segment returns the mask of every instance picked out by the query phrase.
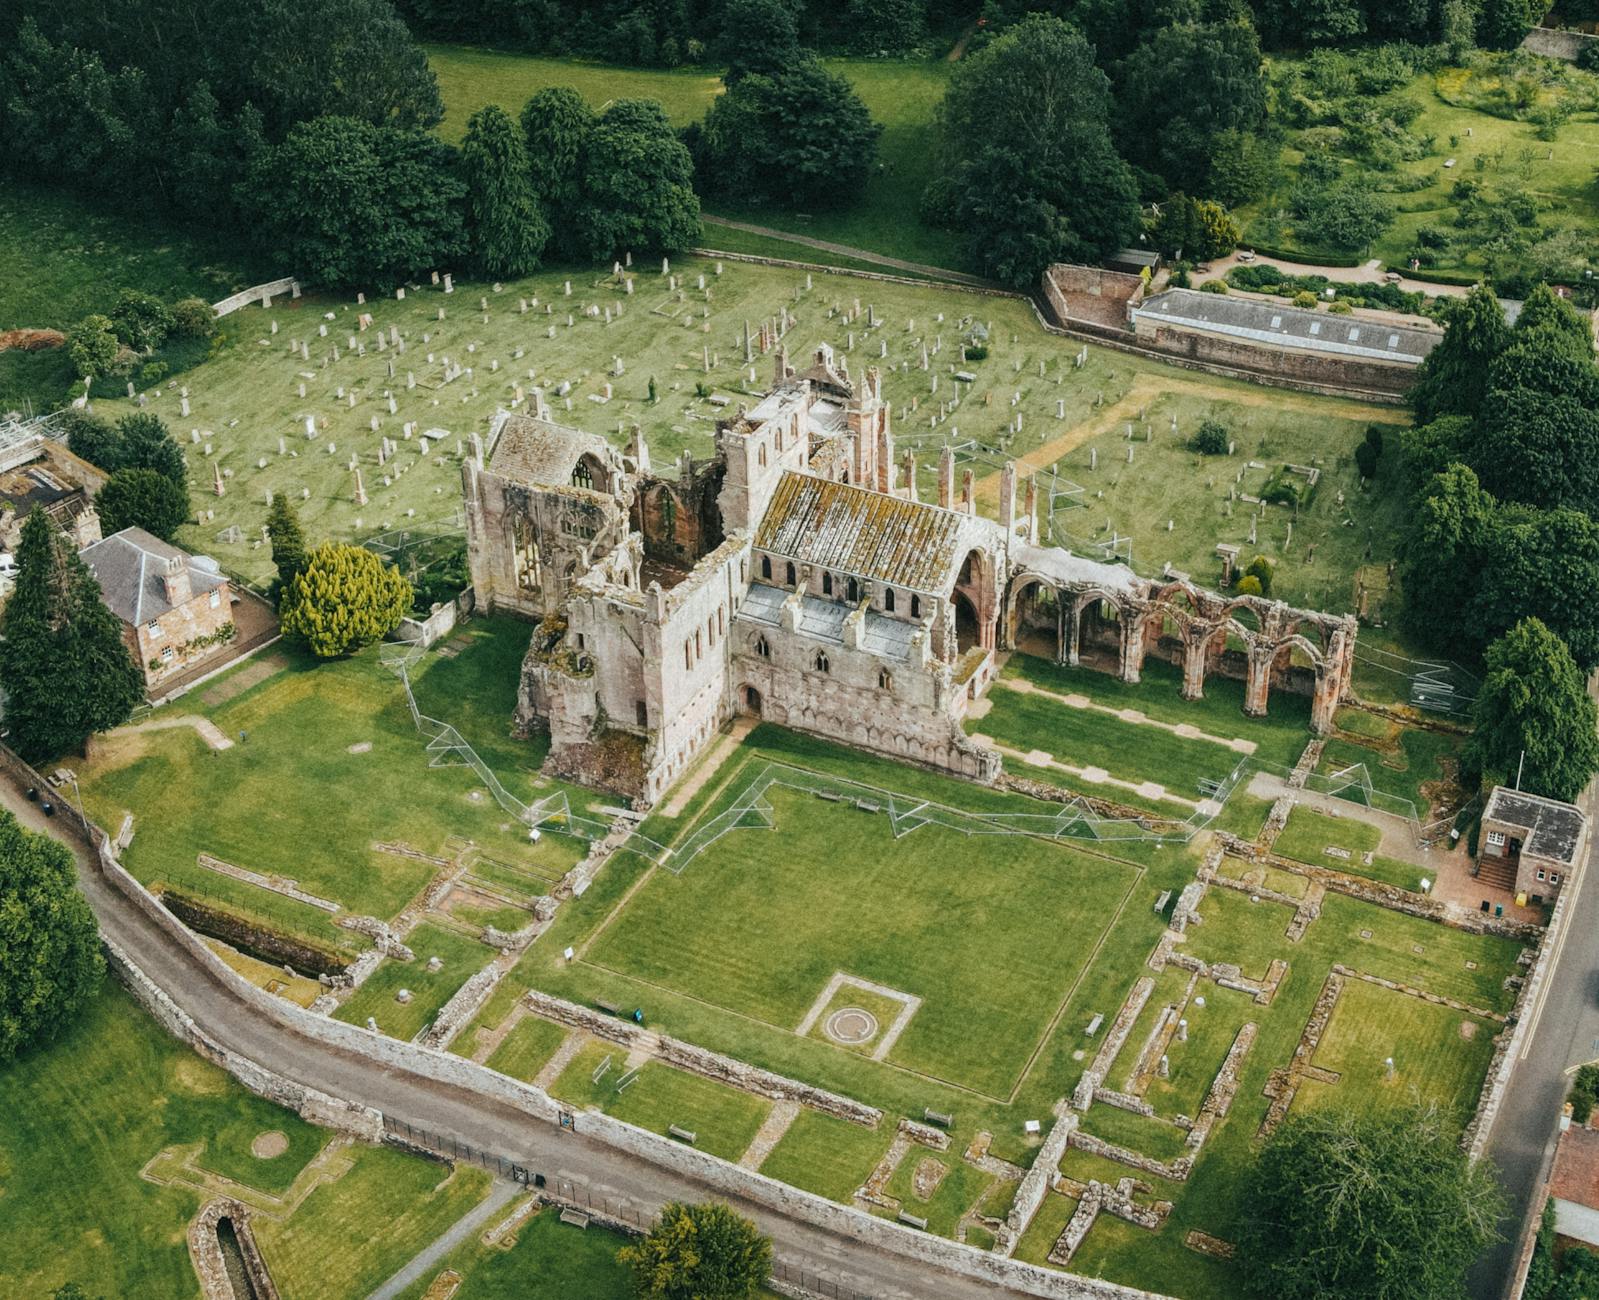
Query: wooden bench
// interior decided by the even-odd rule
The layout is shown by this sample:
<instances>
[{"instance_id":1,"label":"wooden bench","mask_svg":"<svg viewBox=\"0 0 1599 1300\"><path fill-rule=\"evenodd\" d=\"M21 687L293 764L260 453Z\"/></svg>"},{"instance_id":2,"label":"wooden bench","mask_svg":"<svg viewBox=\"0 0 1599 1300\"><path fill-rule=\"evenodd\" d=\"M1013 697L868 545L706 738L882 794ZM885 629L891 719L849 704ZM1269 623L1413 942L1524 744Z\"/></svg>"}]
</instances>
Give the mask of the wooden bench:
<instances>
[{"instance_id":1,"label":"wooden bench","mask_svg":"<svg viewBox=\"0 0 1599 1300\"><path fill-rule=\"evenodd\" d=\"M928 1226L926 1219L912 1214L906 1211L901 1211L898 1216L898 1222L925 1232Z\"/></svg>"},{"instance_id":2,"label":"wooden bench","mask_svg":"<svg viewBox=\"0 0 1599 1300\"><path fill-rule=\"evenodd\" d=\"M934 1111L929 1108L924 1108L924 1121L946 1128L953 1127L953 1115Z\"/></svg>"},{"instance_id":3,"label":"wooden bench","mask_svg":"<svg viewBox=\"0 0 1599 1300\"><path fill-rule=\"evenodd\" d=\"M574 1226L584 1230L589 1226L590 1216L573 1208L567 1208L562 1210L558 1220L562 1223Z\"/></svg>"},{"instance_id":4,"label":"wooden bench","mask_svg":"<svg viewBox=\"0 0 1599 1300\"><path fill-rule=\"evenodd\" d=\"M684 1129L676 1125L671 1125L668 1129L668 1135L689 1145L697 1145L697 1136L695 1132Z\"/></svg>"}]
</instances>

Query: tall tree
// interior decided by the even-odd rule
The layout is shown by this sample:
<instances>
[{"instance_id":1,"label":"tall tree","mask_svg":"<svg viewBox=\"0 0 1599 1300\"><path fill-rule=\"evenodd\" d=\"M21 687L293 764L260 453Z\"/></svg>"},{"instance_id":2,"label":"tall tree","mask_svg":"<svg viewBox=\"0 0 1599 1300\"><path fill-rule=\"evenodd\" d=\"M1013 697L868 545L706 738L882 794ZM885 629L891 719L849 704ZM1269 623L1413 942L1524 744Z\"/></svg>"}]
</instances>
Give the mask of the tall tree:
<instances>
[{"instance_id":1,"label":"tall tree","mask_svg":"<svg viewBox=\"0 0 1599 1300\"><path fill-rule=\"evenodd\" d=\"M112 474L96 496L95 503L104 533L108 535L129 527L138 527L163 540L171 541L176 530L190 518L190 503L187 490L164 475L151 469L120 469Z\"/></svg>"},{"instance_id":2,"label":"tall tree","mask_svg":"<svg viewBox=\"0 0 1599 1300\"><path fill-rule=\"evenodd\" d=\"M1438 618L1439 611L1465 609L1475 600L1495 523L1496 501L1482 489L1475 473L1465 465L1451 464L1423 488L1410 515L1410 524L1401 540L1400 570L1406 620L1415 636L1431 645L1447 644L1457 620Z\"/></svg>"},{"instance_id":3,"label":"tall tree","mask_svg":"<svg viewBox=\"0 0 1599 1300\"><path fill-rule=\"evenodd\" d=\"M1485 657L1486 672L1473 707L1473 732L1462 754L1463 775L1474 784L1512 784L1519 776L1520 788L1555 799L1574 801L1599 769L1599 711L1587 692L1585 679L1564 643L1538 618L1521 620L1490 646Z\"/></svg>"},{"instance_id":4,"label":"tall tree","mask_svg":"<svg viewBox=\"0 0 1599 1300\"><path fill-rule=\"evenodd\" d=\"M808 210L857 202L875 158L880 129L847 79L832 73L816 57L807 55L780 73L744 76L714 100L704 122L699 163L702 190L741 200L776 204Z\"/></svg>"},{"instance_id":5,"label":"tall tree","mask_svg":"<svg viewBox=\"0 0 1599 1300\"><path fill-rule=\"evenodd\" d=\"M595 118L581 94L571 87L544 88L528 99L519 118L525 140L532 190L543 207L553 231L553 243L565 257L576 259L584 254L576 238L584 159Z\"/></svg>"},{"instance_id":6,"label":"tall tree","mask_svg":"<svg viewBox=\"0 0 1599 1300\"><path fill-rule=\"evenodd\" d=\"M278 575L275 595L279 600L294 578L305 569L308 551L304 533L296 511L288 496L282 493L275 495L268 511L267 526L271 547L271 558Z\"/></svg>"},{"instance_id":7,"label":"tall tree","mask_svg":"<svg viewBox=\"0 0 1599 1300\"><path fill-rule=\"evenodd\" d=\"M395 568L384 564L374 553L357 546L329 542L309 552L304 569L289 582L281 616L282 632L305 643L318 658L346 656L392 632L410 610L414 595L411 584Z\"/></svg>"},{"instance_id":8,"label":"tall tree","mask_svg":"<svg viewBox=\"0 0 1599 1300\"><path fill-rule=\"evenodd\" d=\"M0 618L0 685L6 692L6 720L12 747L32 762L80 750L88 736L124 722L143 695L143 678L125 643L121 623L103 603L100 588L66 539L43 512L36 509L24 523L18 548L18 573L15 589Z\"/></svg>"},{"instance_id":9,"label":"tall tree","mask_svg":"<svg viewBox=\"0 0 1599 1300\"><path fill-rule=\"evenodd\" d=\"M96 919L78 888L72 855L59 840L23 828L11 812L0 810L0 1065L11 1060L19 1051L59 1034L100 986L103 970Z\"/></svg>"},{"instance_id":10,"label":"tall tree","mask_svg":"<svg viewBox=\"0 0 1599 1300\"><path fill-rule=\"evenodd\" d=\"M263 198L258 215L269 237L304 278L319 285L383 288L451 261L463 252L462 202L465 190L456 172L454 150L421 132L376 126L355 117L322 117L292 127L281 144L264 150L251 171L250 189Z\"/></svg>"},{"instance_id":11,"label":"tall tree","mask_svg":"<svg viewBox=\"0 0 1599 1300\"><path fill-rule=\"evenodd\" d=\"M1253 27L1246 21L1220 23L1179 23L1163 28L1144 40L1115 71L1117 91L1113 127L1122 152L1131 162L1161 176L1167 187L1204 193L1223 132L1259 133L1266 121L1266 89L1260 45Z\"/></svg>"},{"instance_id":12,"label":"tall tree","mask_svg":"<svg viewBox=\"0 0 1599 1300\"><path fill-rule=\"evenodd\" d=\"M172 437L169 429L159 417L150 412L135 412L120 419L117 425L118 444L111 464L101 466L114 471L121 469L149 469L161 474L180 487L185 487L187 482L186 460L183 451Z\"/></svg>"},{"instance_id":13,"label":"tall tree","mask_svg":"<svg viewBox=\"0 0 1599 1300\"><path fill-rule=\"evenodd\" d=\"M699 201L693 190L692 159L656 101L624 99L613 102L598 119L590 134L584 161L582 197L576 219L577 237L594 260L606 260L627 251L675 252L693 245L700 233Z\"/></svg>"},{"instance_id":14,"label":"tall tree","mask_svg":"<svg viewBox=\"0 0 1599 1300\"><path fill-rule=\"evenodd\" d=\"M1449 311L1444 337L1418 367L1418 379L1409 396L1419 424L1426 424L1444 414L1475 414L1486 391L1492 363L1511 341L1512 333L1499 302L1488 285L1478 285Z\"/></svg>"},{"instance_id":15,"label":"tall tree","mask_svg":"<svg viewBox=\"0 0 1599 1300\"><path fill-rule=\"evenodd\" d=\"M466 182L467 225L475 262L483 274L495 279L519 277L535 270L550 235L549 225L534 193L524 139L516 125L500 107L491 104L475 112L469 120L461 152L462 169Z\"/></svg>"},{"instance_id":16,"label":"tall tree","mask_svg":"<svg viewBox=\"0 0 1599 1300\"><path fill-rule=\"evenodd\" d=\"M771 1271L771 1245L752 1223L721 1202L696 1205L667 1203L654 1230L635 1243L622 1247L617 1258L632 1270L636 1294L643 1300L748 1300L764 1285Z\"/></svg>"},{"instance_id":17,"label":"tall tree","mask_svg":"<svg viewBox=\"0 0 1599 1300\"><path fill-rule=\"evenodd\" d=\"M976 54L957 64L938 114L943 175L923 202L932 214L966 235L973 261L998 278L1017 286L1030 286L1052 261L1093 261L1124 244L1138 231L1139 215L1133 176L1112 145L1109 126L1110 86L1081 33L1055 17L1030 15Z\"/></svg>"},{"instance_id":18,"label":"tall tree","mask_svg":"<svg viewBox=\"0 0 1599 1300\"><path fill-rule=\"evenodd\" d=\"M1599 523L1579 511L1564 509L1542 511L1520 504L1500 506L1482 557L1477 596L1463 620L1481 646L1529 616L1537 616L1566 643L1579 666L1586 671L1599 665L1599 604L1591 594L1599 588Z\"/></svg>"},{"instance_id":19,"label":"tall tree","mask_svg":"<svg viewBox=\"0 0 1599 1300\"><path fill-rule=\"evenodd\" d=\"M778 73L801 57L797 7L791 0L725 0L716 27L718 35L712 50L713 55L726 66L724 81L731 87L745 75Z\"/></svg>"},{"instance_id":20,"label":"tall tree","mask_svg":"<svg viewBox=\"0 0 1599 1300\"><path fill-rule=\"evenodd\" d=\"M1241 1203L1246 1207L1236 1235L1240 1273L1246 1294L1264 1300L1454 1300L1464 1292L1465 1270L1497 1236L1496 1222L1503 1200L1487 1162L1470 1163L1460 1149L1452 1118L1433 1108L1401 1105L1366 1114L1324 1107L1293 1115L1274 1131L1245 1178ZM1402 1063L1401 1070L1423 1069L1420 1060Z\"/></svg>"}]
</instances>

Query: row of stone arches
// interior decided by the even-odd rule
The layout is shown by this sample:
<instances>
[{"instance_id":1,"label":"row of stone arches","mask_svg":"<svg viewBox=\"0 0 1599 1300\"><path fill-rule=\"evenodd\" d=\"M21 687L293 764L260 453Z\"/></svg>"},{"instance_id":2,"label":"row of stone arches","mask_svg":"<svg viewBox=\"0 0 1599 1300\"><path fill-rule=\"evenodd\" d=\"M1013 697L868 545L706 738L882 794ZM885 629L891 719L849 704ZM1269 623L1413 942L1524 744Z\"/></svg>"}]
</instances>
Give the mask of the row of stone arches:
<instances>
[{"instance_id":1,"label":"row of stone arches","mask_svg":"<svg viewBox=\"0 0 1599 1300\"><path fill-rule=\"evenodd\" d=\"M1184 698L1201 698L1207 676L1217 674L1245 682L1245 712L1264 716L1273 689L1312 697L1312 723L1318 731L1331 730L1333 710L1348 684L1354 634L1350 620L1299 610L1254 596L1228 598L1175 582L1140 593L1058 584L1044 575L1024 573L1011 582L1002 629L1007 647L1062 663L1095 667L1135 683L1152 655L1181 669Z\"/></svg>"}]
</instances>

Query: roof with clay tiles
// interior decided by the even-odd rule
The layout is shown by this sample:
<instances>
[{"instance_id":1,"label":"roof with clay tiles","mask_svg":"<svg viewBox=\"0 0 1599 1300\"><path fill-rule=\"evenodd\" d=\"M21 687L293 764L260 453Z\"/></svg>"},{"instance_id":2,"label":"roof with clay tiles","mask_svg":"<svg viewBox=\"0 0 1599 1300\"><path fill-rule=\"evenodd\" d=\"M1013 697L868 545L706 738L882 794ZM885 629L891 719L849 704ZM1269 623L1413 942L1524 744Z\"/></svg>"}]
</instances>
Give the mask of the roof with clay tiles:
<instances>
[{"instance_id":1,"label":"roof with clay tiles","mask_svg":"<svg viewBox=\"0 0 1599 1300\"><path fill-rule=\"evenodd\" d=\"M977 536L965 514L790 470L779 482L755 535L754 548L810 565L926 592L946 590Z\"/></svg>"}]
</instances>

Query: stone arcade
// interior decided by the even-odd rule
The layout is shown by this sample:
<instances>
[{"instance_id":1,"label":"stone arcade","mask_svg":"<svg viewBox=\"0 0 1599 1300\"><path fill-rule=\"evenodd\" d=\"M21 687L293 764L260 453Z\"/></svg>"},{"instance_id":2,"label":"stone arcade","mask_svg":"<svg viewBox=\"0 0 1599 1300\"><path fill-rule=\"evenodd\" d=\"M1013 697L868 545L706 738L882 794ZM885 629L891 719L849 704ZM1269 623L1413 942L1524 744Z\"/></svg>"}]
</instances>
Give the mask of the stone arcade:
<instances>
[{"instance_id":1,"label":"stone arcade","mask_svg":"<svg viewBox=\"0 0 1599 1300\"><path fill-rule=\"evenodd\" d=\"M1106 667L1133 682L1150 654L1181 666L1184 696L1197 699L1209 672L1247 680L1247 711L1264 713L1272 686L1313 696L1313 726L1326 732L1352 668L1356 620L1295 609L1260 597L1212 594L1177 576L1156 581L1037 542L1036 490L1029 480L1020 510L1015 466L1001 470L999 519L976 515L970 471L956 493L954 452L941 454L936 502L918 501L913 461L896 462L890 417L875 367L856 379L825 345L798 374L779 347L774 387L754 406L718 423L714 459L700 465L684 454L674 478L656 475L640 435L620 452L603 438L556 424L535 391L535 414L497 414L486 451L477 439L463 471L471 573L479 605L537 620L518 689L517 728L548 728L551 771L652 801L698 756L731 714L751 714L864 749L989 781L999 774L1000 756L964 735L960 719L993 680L997 651L1019 647L1069 663Z\"/></svg>"}]
</instances>

